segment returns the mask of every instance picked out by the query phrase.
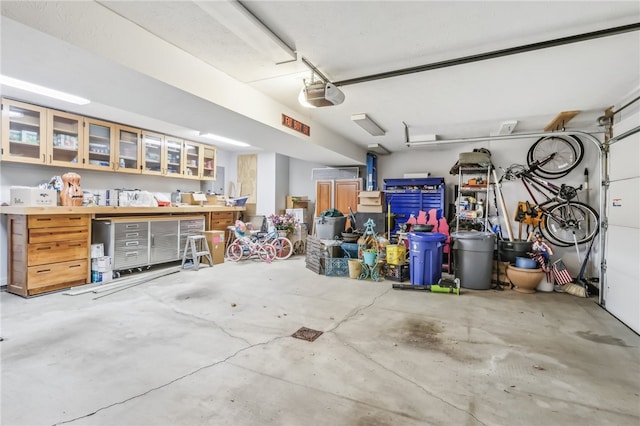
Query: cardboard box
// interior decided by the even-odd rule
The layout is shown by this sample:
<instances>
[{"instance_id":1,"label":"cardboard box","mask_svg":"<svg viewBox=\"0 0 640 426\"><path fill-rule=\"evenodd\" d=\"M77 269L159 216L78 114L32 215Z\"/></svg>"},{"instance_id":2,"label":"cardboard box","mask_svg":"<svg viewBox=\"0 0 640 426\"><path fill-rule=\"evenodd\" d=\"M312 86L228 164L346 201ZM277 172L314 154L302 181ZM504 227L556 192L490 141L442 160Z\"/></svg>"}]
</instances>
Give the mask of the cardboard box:
<instances>
[{"instance_id":1,"label":"cardboard box","mask_svg":"<svg viewBox=\"0 0 640 426\"><path fill-rule=\"evenodd\" d=\"M110 256L103 256L101 257L93 258L91 262L91 270L99 272L109 272L113 270L112 264L112 260Z\"/></svg>"},{"instance_id":2,"label":"cardboard box","mask_svg":"<svg viewBox=\"0 0 640 426\"><path fill-rule=\"evenodd\" d=\"M201 193L182 193L181 196L181 202L184 204L197 205L201 205L207 202L207 197L205 194Z\"/></svg>"},{"instance_id":3,"label":"cardboard box","mask_svg":"<svg viewBox=\"0 0 640 426\"><path fill-rule=\"evenodd\" d=\"M287 196L286 199L286 209L308 208L308 205L309 201L307 196Z\"/></svg>"},{"instance_id":4,"label":"cardboard box","mask_svg":"<svg viewBox=\"0 0 640 426\"><path fill-rule=\"evenodd\" d=\"M91 258L99 258L104 257L104 244L102 243L98 243L96 244L92 244L90 254L91 252Z\"/></svg>"},{"instance_id":5,"label":"cardboard box","mask_svg":"<svg viewBox=\"0 0 640 426\"><path fill-rule=\"evenodd\" d=\"M359 198L359 205L368 205L377 206L382 205L382 191L361 191L358 196Z\"/></svg>"},{"instance_id":6,"label":"cardboard box","mask_svg":"<svg viewBox=\"0 0 640 426\"><path fill-rule=\"evenodd\" d=\"M384 213L384 206L380 205L368 205L358 204L357 207L357 212L360 213Z\"/></svg>"},{"instance_id":7,"label":"cardboard box","mask_svg":"<svg viewBox=\"0 0 640 426\"><path fill-rule=\"evenodd\" d=\"M225 249L225 231L215 230L209 231L201 231L202 235L204 235L207 241L212 258L214 264L219 264L224 263Z\"/></svg>"},{"instance_id":8,"label":"cardboard box","mask_svg":"<svg viewBox=\"0 0 640 426\"><path fill-rule=\"evenodd\" d=\"M56 190L50 189L42 189L30 187L24 187L14 186L10 188L10 204L12 205L24 207L36 207L57 206L57 194Z\"/></svg>"}]
</instances>

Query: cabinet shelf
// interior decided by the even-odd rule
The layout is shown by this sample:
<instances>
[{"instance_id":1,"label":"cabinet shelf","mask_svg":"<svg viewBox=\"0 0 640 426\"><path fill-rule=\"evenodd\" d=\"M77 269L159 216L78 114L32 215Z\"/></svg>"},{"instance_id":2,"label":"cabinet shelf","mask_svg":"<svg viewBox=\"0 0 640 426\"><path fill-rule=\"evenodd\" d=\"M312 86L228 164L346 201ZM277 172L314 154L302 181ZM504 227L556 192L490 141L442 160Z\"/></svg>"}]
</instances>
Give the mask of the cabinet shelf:
<instances>
[{"instance_id":1,"label":"cabinet shelf","mask_svg":"<svg viewBox=\"0 0 640 426\"><path fill-rule=\"evenodd\" d=\"M77 147L75 148L68 147L54 146L53 149L57 151L63 151L76 152L78 151Z\"/></svg>"},{"instance_id":2,"label":"cabinet shelf","mask_svg":"<svg viewBox=\"0 0 640 426\"><path fill-rule=\"evenodd\" d=\"M10 140L10 143L13 144L19 145L22 147L28 147L39 148L41 144L37 143L33 143L18 141L14 140Z\"/></svg>"},{"instance_id":3,"label":"cabinet shelf","mask_svg":"<svg viewBox=\"0 0 640 426\"><path fill-rule=\"evenodd\" d=\"M107 152L107 153L95 151L89 151L89 154L93 156L100 156L109 157L110 155L111 154Z\"/></svg>"}]
</instances>

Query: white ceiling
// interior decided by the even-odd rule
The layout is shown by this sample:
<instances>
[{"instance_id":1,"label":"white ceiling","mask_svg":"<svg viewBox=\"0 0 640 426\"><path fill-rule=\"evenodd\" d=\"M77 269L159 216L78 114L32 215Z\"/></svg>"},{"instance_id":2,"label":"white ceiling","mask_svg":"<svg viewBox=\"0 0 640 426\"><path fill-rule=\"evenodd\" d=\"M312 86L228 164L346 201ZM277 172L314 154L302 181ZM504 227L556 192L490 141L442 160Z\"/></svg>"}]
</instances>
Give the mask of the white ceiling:
<instances>
[{"instance_id":1,"label":"white ceiling","mask_svg":"<svg viewBox=\"0 0 640 426\"><path fill-rule=\"evenodd\" d=\"M347 98L342 105L306 110L297 104L298 91L311 72L299 59L303 56L334 82L505 49L640 22L640 2L590 1L545 2L371 1L242 1L243 5L297 52L298 61L276 65L206 11L217 3L184 1L16 2L2 0L2 73L84 96L94 101L82 109L49 101L2 86L5 95L198 140L193 131L209 131L251 143L254 147L320 163L336 165L362 163L367 144L380 143L393 152L407 150L403 122L407 123L411 135L434 134L443 139L491 135L505 120L518 120L516 131L540 131L562 110L581 110L566 128L592 129L604 110L640 88L640 31L632 32L407 75L341 86ZM187 88L194 69L187 60L175 61L171 49L218 70L268 97L264 99L239 92L233 108L210 100L218 96L210 87ZM284 132L278 122L281 111L312 126L312 139ZM388 132L380 137L371 137L350 120L351 114L365 112ZM147 36L118 42L118 37L132 23ZM259 109L273 110L273 117L265 120ZM101 47L95 40L108 40Z\"/></svg>"}]
</instances>

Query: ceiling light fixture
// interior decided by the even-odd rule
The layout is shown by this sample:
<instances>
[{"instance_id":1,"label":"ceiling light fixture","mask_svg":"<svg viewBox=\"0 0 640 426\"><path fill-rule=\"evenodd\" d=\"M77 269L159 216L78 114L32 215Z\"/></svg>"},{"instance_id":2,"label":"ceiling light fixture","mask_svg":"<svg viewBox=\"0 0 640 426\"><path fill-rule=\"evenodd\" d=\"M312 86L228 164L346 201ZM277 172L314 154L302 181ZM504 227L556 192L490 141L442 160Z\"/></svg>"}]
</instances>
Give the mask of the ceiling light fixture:
<instances>
[{"instance_id":1,"label":"ceiling light fixture","mask_svg":"<svg viewBox=\"0 0 640 426\"><path fill-rule=\"evenodd\" d=\"M380 136L385 135L386 132L380 126L364 113L357 114L352 114L350 119L364 130L373 136Z\"/></svg>"},{"instance_id":2,"label":"ceiling light fixture","mask_svg":"<svg viewBox=\"0 0 640 426\"><path fill-rule=\"evenodd\" d=\"M195 2L200 8L227 28L235 35L261 54L268 58L276 64L294 61L297 59L297 53L290 47L276 34L242 4L238 1L234 0L228 0L226 1L197 1Z\"/></svg>"},{"instance_id":3,"label":"ceiling light fixture","mask_svg":"<svg viewBox=\"0 0 640 426\"><path fill-rule=\"evenodd\" d=\"M370 153L373 153L379 155L388 155L391 153L388 149L383 146L379 144L369 144L367 148L369 148L366 150Z\"/></svg>"},{"instance_id":4,"label":"ceiling light fixture","mask_svg":"<svg viewBox=\"0 0 640 426\"><path fill-rule=\"evenodd\" d=\"M79 105L85 105L90 103L90 100L77 96L42 86L24 81L2 75L0 75L0 85L4 85L16 88L41 95L72 103Z\"/></svg>"},{"instance_id":5,"label":"ceiling light fixture","mask_svg":"<svg viewBox=\"0 0 640 426\"><path fill-rule=\"evenodd\" d=\"M206 132L200 132L200 136L220 142L241 147L247 147L251 146L250 144L232 139L214 134Z\"/></svg>"}]
</instances>

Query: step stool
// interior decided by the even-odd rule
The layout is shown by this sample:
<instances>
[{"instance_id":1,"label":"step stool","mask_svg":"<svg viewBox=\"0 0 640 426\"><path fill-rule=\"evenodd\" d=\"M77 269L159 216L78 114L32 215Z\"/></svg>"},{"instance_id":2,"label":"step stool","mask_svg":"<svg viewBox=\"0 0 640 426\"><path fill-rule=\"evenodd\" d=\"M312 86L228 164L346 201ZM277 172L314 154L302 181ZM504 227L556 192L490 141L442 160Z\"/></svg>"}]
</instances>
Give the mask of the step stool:
<instances>
[{"instance_id":1,"label":"step stool","mask_svg":"<svg viewBox=\"0 0 640 426\"><path fill-rule=\"evenodd\" d=\"M191 258L193 262L193 267L197 270L199 269L200 259L201 256L205 256L211 267L214 265L209 249L206 237L201 235L191 235L186 239L182 262L182 267L183 269L187 258L190 250L191 254Z\"/></svg>"}]
</instances>

